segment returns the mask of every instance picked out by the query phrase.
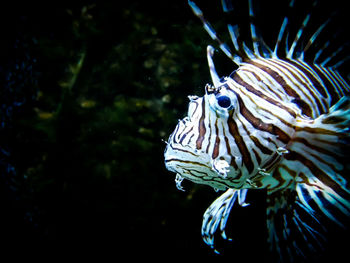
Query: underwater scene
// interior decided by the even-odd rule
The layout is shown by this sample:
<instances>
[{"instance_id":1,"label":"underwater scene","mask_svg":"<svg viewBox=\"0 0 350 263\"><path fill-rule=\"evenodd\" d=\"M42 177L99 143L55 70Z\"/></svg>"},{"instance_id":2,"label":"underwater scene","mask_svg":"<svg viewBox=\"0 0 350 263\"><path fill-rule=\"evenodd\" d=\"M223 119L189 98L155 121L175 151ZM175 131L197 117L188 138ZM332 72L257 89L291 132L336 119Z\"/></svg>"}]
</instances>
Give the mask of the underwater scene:
<instances>
[{"instance_id":1,"label":"underwater scene","mask_svg":"<svg viewBox=\"0 0 350 263\"><path fill-rule=\"evenodd\" d=\"M345 5L342 1L217 0L135 1L80 0L76 1L18 2L7 3L1 8L0 75L0 230L0 254L18 257L54 259L72 257L79 259L96 257L101 260L142 259L238 261L253 262L342 262L349 248L350 188L350 170L348 162L350 155L350 104L348 100L350 77L349 36ZM281 84L281 93L274 92L266 82ZM303 210L297 212L295 203ZM237 181L238 174L245 181Z\"/></svg>"}]
</instances>

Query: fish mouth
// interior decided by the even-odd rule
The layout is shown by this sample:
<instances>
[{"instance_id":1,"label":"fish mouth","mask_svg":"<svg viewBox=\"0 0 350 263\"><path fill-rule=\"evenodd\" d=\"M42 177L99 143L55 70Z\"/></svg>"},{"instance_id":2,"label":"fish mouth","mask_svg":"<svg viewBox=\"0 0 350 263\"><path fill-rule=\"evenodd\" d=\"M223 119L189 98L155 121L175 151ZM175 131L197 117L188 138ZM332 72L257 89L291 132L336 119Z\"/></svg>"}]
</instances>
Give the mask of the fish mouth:
<instances>
[{"instance_id":1,"label":"fish mouth","mask_svg":"<svg viewBox=\"0 0 350 263\"><path fill-rule=\"evenodd\" d=\"M175 169L177 168L175 164L174 165L174 160L172 159L165 159L165 166L167 170L171 172L177 173L179 172Z\"/></svg>"},{"instance_id":2,"label":"fish mouth","mask_svg":"<svg viewBox=\"0 0 350 263\"><path fill-rule=\"evenodd\" d=\"M181 182L185 179L197 184L208 185L218 190L225 190L229 187L225 182L216 176L216 174L211 167L204 163L198 162L198 160L192 160L180 159L177 157L169 156L169 158L165 158L165 165L168 170L176 174L175 180L176 186L179 190L184 190L181 185Z\"/></svg>"},{"instance_id":3,"label":"fish mouth","mask_svg":"<svg viewBox=\"0 0 350 263\"><path fill-rule=\"evenodd\" d=\"M216 190L225 190L228 188L241 188L245 183L241 178L241 172L236 173L237 178L233 178L232 176L220 174L210 161L210 156L202 153L200 154L198 151L194 152L183 151L183 147L169 143L166 148L164 156L165 165L167 170L176 174L175 182L178 189L183 191L181 184L184 178L194 183L211 186Z\"/></svg>"},{"instance_id":4,"label":"fish mouth","mask_svg":"<svg viewBox=\"0 0 350 263\"><path fill-rule=\"evenodd\" d=\"M168 170L173 172L182 174L184 170L189 170L193 168L195 169L199 167L202 169L206 169L211 170L210 163L204 155L194 148L189 145L184 145L176 143L176 144L168 142L164 152L164 157L165 165Z\"/></svg>"},{"instance_id":5,"label":"fish mouth","mask_svg":"<svg viewBox=\"0 0 350 263\"><path fill-rule=\"evenodd\" d=\"M176 132L178 131L178 127L177 127L166 143L164 154L164 161L166 169L176 174L175 182L178 189L182 190L181 183L184 178L194 183L208 185L216 189L223 190L227 189L228 185L225 181L226 179L218 175L217 171L213 167L212 157L207 153L201 149L197 149L196 145L192 143L185 143L181 140L182 136L179 138L175 136Z\"/></svg>"},{"instance_id":6,"label":"fish mouth","mask_svg":"<svg viewBox=\"0 0 350 263\"><path fill-rule=\"evenodd\" d=\"M185 174L190 174L191 172L190 171L194 169L194 170L198 170L199 167L202 170L206 170L210 171L211 169L210 167L206 165L199 162L183 159L171 157L165 159L165 165L167 169L168 170L175 173L179 174L185 177L186 177Z\"/></svg>"}]
</instances>

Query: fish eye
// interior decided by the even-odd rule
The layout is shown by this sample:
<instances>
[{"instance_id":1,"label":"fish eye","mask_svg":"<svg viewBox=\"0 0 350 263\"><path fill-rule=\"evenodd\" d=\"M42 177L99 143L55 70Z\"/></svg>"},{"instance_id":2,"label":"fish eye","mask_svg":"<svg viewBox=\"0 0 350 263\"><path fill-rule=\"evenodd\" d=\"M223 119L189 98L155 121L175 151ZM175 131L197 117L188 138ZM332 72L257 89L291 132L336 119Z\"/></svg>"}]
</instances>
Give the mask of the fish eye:
<instances>
[{"instance_id":1,"label":"fish eye","mask_svg":"<svg viewBox=\"0 0 350 263\"><path fill-rule=\"evenodd\" d=\"M223 108L228 108L232 105L231 100L228 96L224 95L221 95L216 97L218 105Z\"/></svg>"},{"instance_id":2,"label":"fish eye","mask_svg":"<svg viewBox=\"0 0 350 263\"><path fill-rule=\"evenodd\" d=\"M212 109L222 116L226 116L229 112L237 107L237 98L235 92L225 87L221 87L223 88L218 88L216 93L207 94L209 100L209 104L211 108Z\"/></svg>"}]
</instances>

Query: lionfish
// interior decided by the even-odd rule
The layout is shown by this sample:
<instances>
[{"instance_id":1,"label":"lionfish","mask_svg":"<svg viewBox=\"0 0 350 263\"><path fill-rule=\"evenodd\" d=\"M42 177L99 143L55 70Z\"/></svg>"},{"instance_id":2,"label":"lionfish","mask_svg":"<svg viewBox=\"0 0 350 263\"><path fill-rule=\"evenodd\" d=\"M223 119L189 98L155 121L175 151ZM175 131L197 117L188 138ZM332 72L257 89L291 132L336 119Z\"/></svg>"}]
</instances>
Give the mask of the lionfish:
<instances>
[{"instance_id":1,"label":"lionfish","mask_svg":"<svg viewBox=\"0 0 350 263\"><path fill-rule=\"evenodd\" d=\"M329 46L329 39L314 55L313 60L304 56L328 24L329 19L322 24L318 28L304 44L300 42L311 15L307 14L292 43L288 39L288 28L290 18L284 17L273 51L258 34L252 0L249 0L251 47L240 38L238 26L228 24L228 29L235 51L231 52L227 44L220 40L215 30L205 18L199 7L193 1L188 1L193 12L202 22L205 29L223 52L228 57L239 67L227 77L219 78L213 60L214 49L210 44L207 48L207 57L212 83L205 85L205 96L189 96L188 115L179 122L168 140L164 155L166 168L176 174L175 182L178 189L183 190L181 183L185 178L195 183L208 185L217 190L226 190L223 194L214 201L204 213L202 227L202 236L206 244L214 248L214 235L219 227L222 237L226 240L225 227L232 207L237 199L239 205L246 206L247 191L251 189L266 189L268 243L272 251L277 252L279 259L293 261L307 256L306 250L315 251L322 246L323 234L326 230L322 223L325 218L345 227L350 215L350 187L347 178L349 174L348 150L350 135L350 107L349 86L340 74L338 69L347 58L343 58L328 66L343 47L332 53L320 62L321 53ZM223 1L224 12L228 10L228 1ZM291 9L294 4L292 0L289 5Z\"/></svg>"}]
</instances>

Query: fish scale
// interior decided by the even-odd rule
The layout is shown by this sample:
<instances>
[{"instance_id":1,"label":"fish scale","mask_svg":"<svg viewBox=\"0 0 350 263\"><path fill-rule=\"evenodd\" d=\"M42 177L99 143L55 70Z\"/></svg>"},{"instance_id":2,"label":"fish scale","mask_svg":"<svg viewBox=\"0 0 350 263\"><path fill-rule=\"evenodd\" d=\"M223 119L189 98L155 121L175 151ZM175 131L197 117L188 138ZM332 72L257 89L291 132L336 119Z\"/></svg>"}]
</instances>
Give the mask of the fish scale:
<instances>
[{"instance_id":1,"label":"fish scale","mask_svg":"<svg viewBox=\"0 0 350 263\"><path fill-rule=\"evenodd\" d=\"M316 42L318 37L325 32L329 19L319 26L306 42L302 44L302 37L312 17L310 13L306 15L295 35L292 44L288 46L288 17L284 18L274 48L268 47L258 32L255 23L254 0L249 0L250 29L252 49L240 39L238 27L234 25L228 25L228 29L234 48L234 52L221 40L200 9L194 2L188 1L189 5L194 13L202 22L204 28L223 52L238 68L230 76L221 78L217 74L213 57L215 48L207 46L207 57L212 83L205 86L205 93L202 97L190 96L188 117L181 120L169 138L164 155L166 168L176 173L176 186L182 191L181 182L185 179L201 184L209 185L216 190L225 190L223 194L214 201L204 213L202 227L203 240L218 253L214 243L214 234L219 229L223 238L227 239L225 228L231 209L237 198L239 205L246 206L245 200L247 191L263 189L267 192L267 218L268 240L272 253L276 255L277 261L297 262L306 259L322 247L326 230L323 226L324 219L345 227L350 215L350 192L348 178L350 167L347 160L349 155L350 100L349 96L350 87L338 70L348 57L333 61L343 46L331 52L329 56L318 62L323 49L315 53L315 58L306 60L305 55ZM227 1L223 1L224 12L233 8ZM295 1L290 1L289 8L293 7ZM312 6L316 6L316 0Z\"/></svg>"}]
</instances>

